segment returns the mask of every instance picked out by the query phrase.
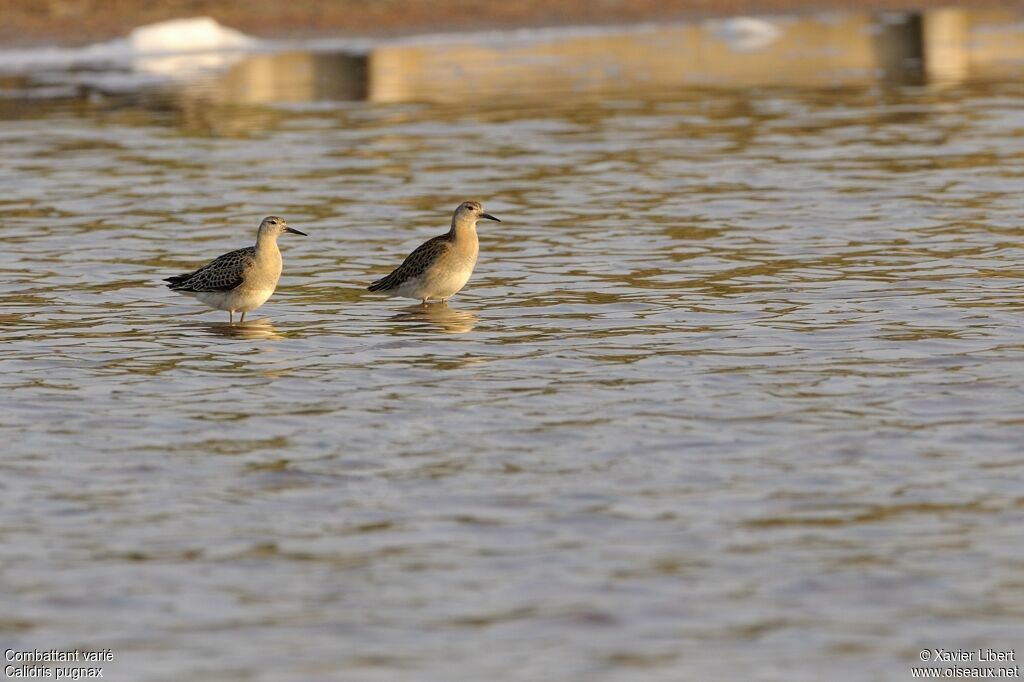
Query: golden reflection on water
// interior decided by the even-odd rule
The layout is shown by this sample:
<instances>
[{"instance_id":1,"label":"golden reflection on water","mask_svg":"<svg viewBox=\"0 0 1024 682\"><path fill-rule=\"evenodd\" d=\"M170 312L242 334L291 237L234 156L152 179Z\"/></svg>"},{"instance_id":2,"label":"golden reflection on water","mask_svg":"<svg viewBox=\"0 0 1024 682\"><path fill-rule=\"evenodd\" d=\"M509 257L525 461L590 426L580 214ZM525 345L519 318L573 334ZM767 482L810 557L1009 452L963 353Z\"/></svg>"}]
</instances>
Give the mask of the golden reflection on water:
<instances>
[{"instance_id":1,"label":"golden reflection on water","mask_svg":"<svg viewBox=\"0 0 1024 682\"><path fill-rule=\"evenodd\" d=\"M204 323L201 327L205 333L230 339L253 340L263 340L278 341L284 338L276 329L270 320L266 318L261 318L240 322Z\"/></svg>"},{"instance_id":2,"label":"golden reflection on water","mask_svg":"<svg viewBox=\"0 0 1024 682\"><path fill-rule=\"evenodd\" d=\"M416 327L432 327L448 333L460 334L472 331L479 321L479 316L474 312L457 309L449 305L437 304L433 304L425 306L421 305L409 307L394 315L390 319L395 322L406 324L411 323L417 323Z\"/></svg>"}]
</instances>

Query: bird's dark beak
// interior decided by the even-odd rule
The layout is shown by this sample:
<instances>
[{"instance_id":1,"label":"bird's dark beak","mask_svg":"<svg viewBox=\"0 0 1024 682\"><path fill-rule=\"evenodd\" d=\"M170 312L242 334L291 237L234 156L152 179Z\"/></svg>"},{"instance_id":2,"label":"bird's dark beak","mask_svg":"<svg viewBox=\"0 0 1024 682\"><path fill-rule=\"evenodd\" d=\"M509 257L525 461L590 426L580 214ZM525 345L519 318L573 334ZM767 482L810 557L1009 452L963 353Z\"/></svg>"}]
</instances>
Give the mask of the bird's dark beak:
<instances>
[{"instance_id":1,"label":"bird's dark beak","mask_svg":"<svg viewBox=\"0 0 1024 682\"><path fill-rule=\"evenodd\" d=\"M286 227L285 230L287 232L300 235L303 236L309 236L305 233L296 229L290 227Z\"/></svg>"},{"instance_id":2,"label":"bird's dark beak","mask_svg":"<svg viewBox=\"0 0 1024 682\"><path fill-rule=\"evenodd\" d=\"M480 216L482 218L498 222L502 222L499 219L488 213L481 213Z\"/></svg>"}]
</instances>

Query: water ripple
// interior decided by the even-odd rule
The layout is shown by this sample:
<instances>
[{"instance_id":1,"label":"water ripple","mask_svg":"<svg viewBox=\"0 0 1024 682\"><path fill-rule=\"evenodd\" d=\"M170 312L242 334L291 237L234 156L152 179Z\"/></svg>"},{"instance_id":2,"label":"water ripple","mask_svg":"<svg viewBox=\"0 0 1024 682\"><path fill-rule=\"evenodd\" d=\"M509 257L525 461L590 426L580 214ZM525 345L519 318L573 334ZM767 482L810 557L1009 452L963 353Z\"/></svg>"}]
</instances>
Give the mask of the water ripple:
<instances>
[{"instance_id":1,"label":"water ripple","mask_svg":"<svg viewBox=\"0 0 1024 682\"><path fill-rule=\"evenodd\" d=\"M8 441L0 461L3 631L14 648L114 647L124 679L293 680L419 676L429 679L719 679L726 651L739 664L768 661L762 680L792 664L851 680L867 658L873 670L904 670L922 646L998 646L1021 640L1020 549L1008 534L1020 515L1021 456L1020 193L1024 151L1019 122L1024 90L1015 82L947 90L712 93L552 107L354 105L203 112L220 136L198 134L171 110L85 108L6 120L0 318L0 426ZM160 278L250 241L261 216L281 213L311 237L282 240L286 271L275 297L243 326L162 288ZM362 289L423 239L443 231L452 207L472 196L506 222L481 228L482 254L473 281L447 308L418 308Z\"/></svg>"}]
</instances>

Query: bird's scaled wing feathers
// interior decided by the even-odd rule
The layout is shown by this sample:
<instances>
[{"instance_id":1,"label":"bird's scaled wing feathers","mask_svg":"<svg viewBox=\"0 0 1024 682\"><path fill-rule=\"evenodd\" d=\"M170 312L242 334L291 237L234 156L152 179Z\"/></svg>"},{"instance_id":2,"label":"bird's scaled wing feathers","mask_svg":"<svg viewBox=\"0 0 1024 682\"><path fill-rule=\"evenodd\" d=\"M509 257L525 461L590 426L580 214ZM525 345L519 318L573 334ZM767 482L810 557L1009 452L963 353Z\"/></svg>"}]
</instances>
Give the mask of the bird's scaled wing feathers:
<instances>
[{"instance_id":1,"label":"bird's scaled wing feathers","mask_svg":"<svg viewBox=\"0 0 1024 682\"><path fill-rule=\"evenodd\" d=\"M205 292L226 291L236 288L244 281L245 273L255 262L255 247L249 247L225 253L192 273L167 278L169 288L176 291L197 292Z\"/></svg>"},{"instance_id":2,"label":"bird's scaled wing feathers","mask_svg":"<svg viewBox=\"0 0 1024 682\"><path fill-rule=\"evenodd\" d=\"M399 287L404 283L421 275L445 252L451 248L451 242L447 235L440 235L425 242L410 253L400 266L387 276L374 282L367 289L371 291L385 291Z\"/></svg>"}]
</instances>

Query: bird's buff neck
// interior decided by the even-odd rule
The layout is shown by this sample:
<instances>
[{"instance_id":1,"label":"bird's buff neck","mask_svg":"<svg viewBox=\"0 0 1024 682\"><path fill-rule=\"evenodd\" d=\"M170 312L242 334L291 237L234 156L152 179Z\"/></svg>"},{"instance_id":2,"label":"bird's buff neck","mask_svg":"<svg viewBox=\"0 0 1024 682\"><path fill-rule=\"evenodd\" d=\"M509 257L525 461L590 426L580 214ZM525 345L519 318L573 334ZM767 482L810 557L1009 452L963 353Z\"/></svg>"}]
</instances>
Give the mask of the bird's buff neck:
<instances>
[{"instance_id":1,"label":"bird's buff neck","mask_svg":"<svg viewBox=\"0 0 1024 682\"><path fill-rule=\"evenodd\" d=\"M453 221L448 235L455 241L460 241L466 239L476 239L476 228L477 220L461 221Z\"/></svg>"},{"instance_id":2,"label":"bird's buff neck","mask_svg":"<svg viewBox=\"0 0 1024 682\"><path fill-rule=\"evenodd\" d=\"M272 250L277 249L277 235L272 233L259 233L257 238L256 247L257 251L268 249Z\"/></svg>"}]
</instances>

